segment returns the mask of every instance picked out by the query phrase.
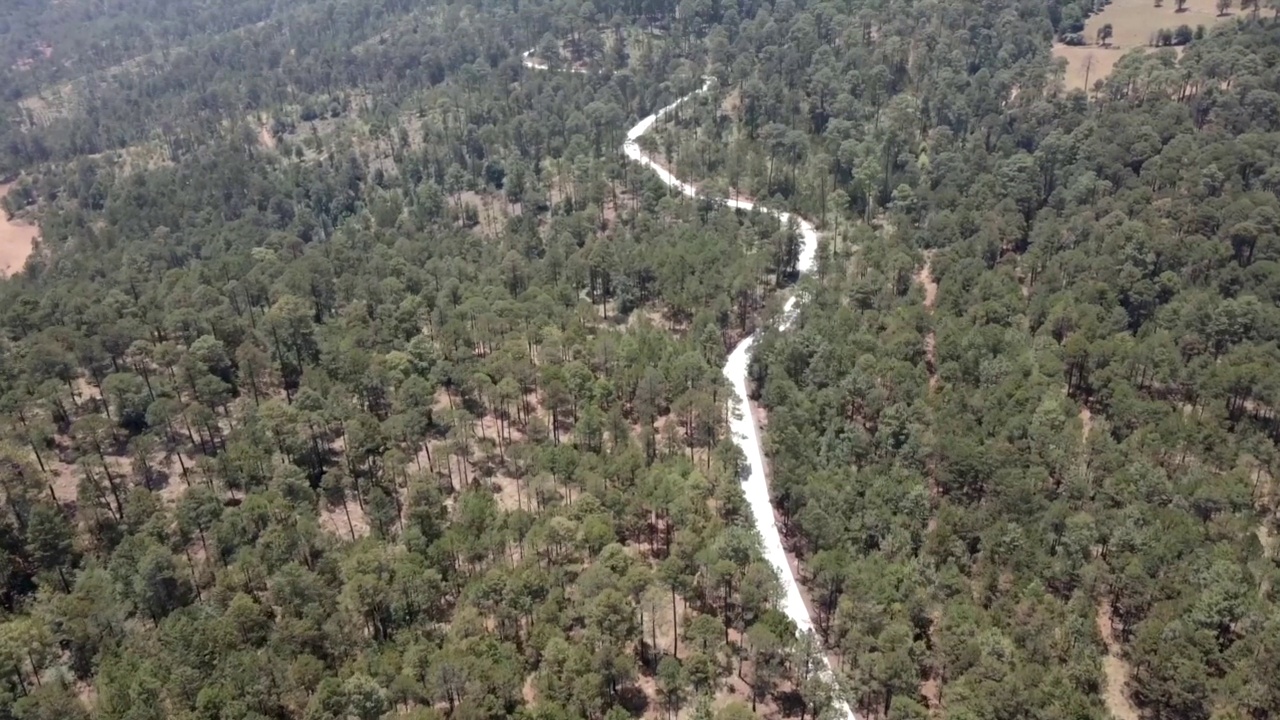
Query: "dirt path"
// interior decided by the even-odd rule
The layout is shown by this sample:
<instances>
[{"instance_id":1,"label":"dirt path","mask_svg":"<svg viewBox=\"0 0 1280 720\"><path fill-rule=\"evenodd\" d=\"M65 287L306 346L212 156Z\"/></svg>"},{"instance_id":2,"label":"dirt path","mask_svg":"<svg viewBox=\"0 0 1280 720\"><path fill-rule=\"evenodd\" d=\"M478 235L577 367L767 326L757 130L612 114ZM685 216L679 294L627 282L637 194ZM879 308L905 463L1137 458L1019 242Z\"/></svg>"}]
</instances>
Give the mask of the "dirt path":
<instances>
[{"instance_id":1,"label":"dirt path","mask_svg":"<svg viewBox=\"0 0 1280 720\"><path fill-rule=\"evenodd\" d=\"M938 284L932 273L932 261L935 253L931 249L924 252L925 262L916 274L915 279L923 287L925 295L923 305L931 317L935 309L938 290ZM931 393L936 392L941 384L937 372L936 345L936 334L932 326L924 335L924 344L926 367L929 377L929 388ZM936 509L942 494L936 478L936 468L930 467L927 474L931 511L926 530L931 536L938 525Z\"/></svg>"},{"instance_id":2,"label":"dirt path","mask_svg":"<svg viewBox=\"0 0 1280 720\"><path fill-rule=\"evenodd\" d=\"M10 220L5 212L0 211L0 278L22 271L27 259L33 251L39 234L39 227L17 217ZM0 184L0 198L6 196L13 184Z\"/></svg>"},{"instance_id":3,"label":"dirt path","mask_svg":"<svg viewBox=\"0 0 1280 720\"><path fill-rule=\"evenodd\" d=\"M922 286L925 296L922 305L931 317L936 306L938 284L932 272L932 261L936 252L927 249L924 253L924 263L917 272L915 279ZM943 494L937 480L937 469L931 461L926 472L928 488L930 511L926 527L926 536L933 536L938 526L938 508ZM920 682L920 693L925 698L929 711L935 715L942 713L942 682L940 676L931 673ZM930 393L936 393L941 384L937 372L936 343L936 332L931 326L924 338L924 345ZM937 640L933 635L940 622L941 610L934 611L930 628L931 645L937 648ZM932 416L932 407L928 410Z\"/></svg>"},{"instance_id":4,"label":"dirt path","mask_svg":"<svg viewBox=\"0 0 1280 720\"><path fill-rule=\"evenodd\" d=\"M1136 706L1127 694L1126 690L1132 670L1122 656L1119 644L1115 637L1110 603L1104 599L1097 603L1097 625L1107 650L1103 660L1105 683L1103 690L1103 700L1110 714L1118 720L1140 720L1140 714Z\"/></svg>"},{"instance_id":5,"label":"dirt path","mask_svg":"<svg viewBox=\"0 0 1280 720\"><path fill-rule=\"evenodd\" d=\"M916 273L916 281L920 283L925 292L924 305L927 312L932 315L935 307L938 290L938 284L932 273L932 267L933 251L925 251L925 263ZM936 350L936 334L932 328L925 334L924 343L926 358L926 368L929 374L929 385L931 391L936 391L940 382L937 373Z\"/></svg>"},{"instance_id":6,"label":"dirt path","mask_svg":"<svg viewBox=\"0 0 1280 720\"><path fill-rule=\"evenodd\" d=\"M934 250L926 250L924 254L925 261L921 268L917 271L916 279L922 286L925 292L924 306L931 314L936 306L936 301L938 290L938 284L932 273L932 261L935 254Z\"/></svg>"},{"instance_id":7,"label":"dirt path","mask_svg":"<svg viewBox=\"0 0 1280 720\"><path fill-rule=\"evenodd\" d=\"M1102 699L1110 714L1117 720L1140 720L1140 713L1127 693L1127 689L1132 670L1123 656L1121 647L1115 636L1110 602L1104 598L1097 601L1096 618L1097 626L1106 648L1106 653L1103 658L1104 686L1102 690ZM1078 415L1082 427L1081 436L1082 444L1086 442L1093 428L1093 415L1087 406L1082 405Z\"/></svg>"}]
</instances>

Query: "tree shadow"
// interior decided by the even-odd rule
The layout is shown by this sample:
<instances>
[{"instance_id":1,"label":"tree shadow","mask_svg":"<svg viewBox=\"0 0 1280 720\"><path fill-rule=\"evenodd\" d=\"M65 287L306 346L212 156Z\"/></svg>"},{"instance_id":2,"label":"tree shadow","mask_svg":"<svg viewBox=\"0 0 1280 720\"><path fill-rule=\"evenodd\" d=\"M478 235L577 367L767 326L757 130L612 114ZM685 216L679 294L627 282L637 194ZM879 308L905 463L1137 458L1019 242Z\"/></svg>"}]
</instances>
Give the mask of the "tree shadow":
<instances>
[{"instance_id":1,"label":"tree shadow","mask_svg":"<svg viewBox=\"0 0 1280 720\"><path fill-rule=\"evenodd\" d=\"M149 471L145 471L142 475L140 485L149 491L156 492L163 490L169 487L173 479L170 473L167 469L162 469L155 467L151 467Z\"/></svg>"},{"instance_id":2,"label":"tree shadow","mask_svg":"<svg viewBox=\"0 0 1280 720\"><path fill-rule=\"evenodd\" d=\"M783 717L794 717L801 716L806 710L806 704L801 694L797 690L791 689L773 693L773 698L780 712Z\"/></svg>"},{"instance_id":3,"label":"tree shadow","mask_svg":"<svg viewBox=\"0 0 1280 720\"><path fill-rule=\"evenodd\" d=\"M621 689L618 693L618 704L633 716L641 716L646 712L649 706L649 699L646 693L640 688L634 685L630 685Z\"/></svg>"}]
</instances>

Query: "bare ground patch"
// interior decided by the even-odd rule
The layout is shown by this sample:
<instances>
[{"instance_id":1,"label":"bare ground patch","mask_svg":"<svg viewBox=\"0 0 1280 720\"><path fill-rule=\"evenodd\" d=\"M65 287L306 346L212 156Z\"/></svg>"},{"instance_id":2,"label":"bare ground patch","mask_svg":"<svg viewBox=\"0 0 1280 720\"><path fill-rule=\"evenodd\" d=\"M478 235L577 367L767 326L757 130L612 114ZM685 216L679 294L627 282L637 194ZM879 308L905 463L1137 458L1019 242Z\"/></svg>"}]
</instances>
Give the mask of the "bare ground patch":
<instances>
[{"instance_id":1,"label":"bare ground patch","mask_svg":"<svg viewBox=\"0 0 1280 720\"><path fill-rule=\"evenodd\" d=\"M520 480L500 474L489 479L489 486L500 508L507 512L528 509L531 501L526 497L526 492L521 486Z\"/></svg>"},{"instance_id":2,"label":"bare ground patch","mask_svg":"<svg viewBox=\"0 0 1280 720\"><path fill-rule=\"evenodd\" d=\"M38 226L21 217L8 218L6 213L0 212L0 277L11 275L21 271L30 255L34 251L40 231ZM12 183L0 185L0 198L6 196L12 187Z\"/></svg>"},{"instance_id":3,"label":"bare ground patch","mask_svg":"<svg viewBox=\"0 0 1280 720\"><path fill-rule=\"evenodd\" d=\"M1082 404L1078 415L1082 428L1082 442L1086 442L1093 427L1093 416L1091 411L1087 406Z\"/></svg>"},{"instance_id":4,"label":"bare ground patch","mask_svg":"<svg viewBox=\"0 0 1280 720\"><path fill-rule=\"evenodd\" d=\"M931 312L935 308L938 289L938 284L932 273L932 261L934 254L933 250L924 252L925 261L917 273L916 278L921 285L925 292L924 307Z\"/></svg>"},{"instance_id":5,"label":"bare ground patch","mask_svg":"<svg viewBox=\"0 0 1280 720\"><path fill-rule=\"evenodd\" d=\"M1119 645L1115 638L1110 603L1104 600L1097 604L1097 624L1107 651L1103 659L1103 666L1105 681L1103 700L1111 715L1118 720L1140 720L1140 714L1136 706L1128 696L1126 688L1132 672L1127 662L1123 659Z\"/></svg>"},{"instance_id":6,"label":"bare ground patch","mask_svg":"<svg viewBox=\"0 0 1280 720\"><path fill-rule=\"evenodd\" d=\"M935 307L938 290L938 284L932 273L931 265L934 253L928 250L925 254L925 262L916 274L916 281L920 283L925 293L923 305L928 313L932 314ZM936 349L936 332L931 329L925 334L924 343L926 366L929 376L929 386L931 391L936 391L940 382L937 372Z\"/></svg>"},{"instance_id":7,"label":"bare ground patch","mask_svg":"<svg viewBox=\"0 0 1280 720\"><path fill-rule=\"evenodd\" d=\"M475 210L477 222L471 229L487 237L496 237L505 229L507 221L510 217L521 215L523 211L520 203L508 203L503 196L492 192L478 193L464 190L458 197L458 207L469 206Z\"/></svg>"},{"instance_id":8,"label":"bare ground patch","mask_svg":"<svg viewBox=\"0 0 1280 720\"><path fill-rule=\"evenodd\" d=\"M1094 46L1070 46L1055 44L1052 51L1055 56L1066 59L1068 64L1065 79L1067 89L1087 90L1098 80L1104 79L1111 74L1116 64L1126 51L1113 48L1105 48Z\"/></svg>"},{"instance_id":9,"label":"bare ground patch","mask_svg":"<svg viewBox=\"0 0 1280 720\"><path fill-rule=\"evenodd\" d=\"M356 539L368 536L370 531L370 526L367 518L361 506L349 499L344 506L340 504L334 507L324 508L319 515L319 524L322 529L338 537L346 539Z\"/></svg>"},{"instance_id":10,"label":"bare ground patch","mask_svg":"<svg viewBox=\"0 0 1280 720\"><path fill-rule=\"evenodd\" d=\"M740 90L735 88L726 93L725 97L720 106L720 112L725 115L731 118L737 119L741 110L742 103Z\"/></svg>"}]
</instances>

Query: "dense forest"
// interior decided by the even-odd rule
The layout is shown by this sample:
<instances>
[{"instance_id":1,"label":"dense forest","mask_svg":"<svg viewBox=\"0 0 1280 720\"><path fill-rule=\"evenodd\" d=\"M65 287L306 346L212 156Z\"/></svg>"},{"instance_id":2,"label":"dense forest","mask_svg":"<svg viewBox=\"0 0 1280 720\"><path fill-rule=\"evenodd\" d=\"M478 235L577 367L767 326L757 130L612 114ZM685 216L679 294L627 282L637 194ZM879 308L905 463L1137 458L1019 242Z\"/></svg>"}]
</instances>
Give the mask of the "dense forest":
<instances>
[{"instance_id":1,"label":"dense forest","mask_svg":"<svg viewBox=\"0 0 1280 720\"><path fill-rule=\"evenodd\" d=\"M303 718L827 718L836 692L868 719L1256 719L1280 715L1280 571L1276 559L1280 311L1280 23L1254 12L1175 49L1127 54L1096 92L1066 91L1049 45L1095 9L1079 0L551 2L21 0L0 22L0 180L14 181L4 211L40 222L42 239L23 272L0 282L0 719ZM820 637L796 636L737 485L741 454L727 436L725 354L739 339L760 332L751 375L766 437L775 499L817 616ZM642 140L673 169L715 195L743 194L812 218L824 232L819 271L796 287L796 236L769 217L679 197L618 151L630 123L703 84L714 82ZM796 290L810 299L787 333L767 322ZM808 671L824 651L838 664L836 688ZM530 47L553 71L531 73L520 61Z\"/></svg>"}]
</instances>

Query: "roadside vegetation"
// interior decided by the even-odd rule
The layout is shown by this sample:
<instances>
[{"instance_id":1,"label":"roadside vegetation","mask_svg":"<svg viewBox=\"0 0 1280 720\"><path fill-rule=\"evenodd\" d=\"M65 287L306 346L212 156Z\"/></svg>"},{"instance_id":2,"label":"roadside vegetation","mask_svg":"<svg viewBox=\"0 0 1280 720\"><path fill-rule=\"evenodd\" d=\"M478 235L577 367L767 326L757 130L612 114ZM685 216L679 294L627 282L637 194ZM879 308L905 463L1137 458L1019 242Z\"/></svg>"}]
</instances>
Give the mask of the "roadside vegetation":
<instances>
[{"instance_id":1,"label":"roadside vegetation","mask_svg":"<svg viewBox=\"0 0 1280 720\"><path fill-rule=\"evenodd\" d=\"M1077 2L631 3L179 2L107 4L21 2L0 27L0 170L8 228L38 235L0 285L0 719L482 718L822 718L839 691L867 718L1257 718L1280 714L1276 579L1280 206L1280 30L1269 6L1237 8L1174 49L1128 54L1078 88L1053 57L1067 33L1120 48L1137 45L1119 2L1096 13ZM727 436L724 352L760 329L752 376L776 502L821 632L799 639L783 614L738 487L739 454ZM772 219L678 197L617 151L631 123L713 81L644 140L677 173L720 195L739 194L814 219L824 232L817 273L796 287L796 237ZM812 298L788 333L769 330L785 291ZM839 688L808 672L821 653L837 660ZM590 72L529 72L520 63L527 49L553 66Z\"/></svg>"}]
</instances>

